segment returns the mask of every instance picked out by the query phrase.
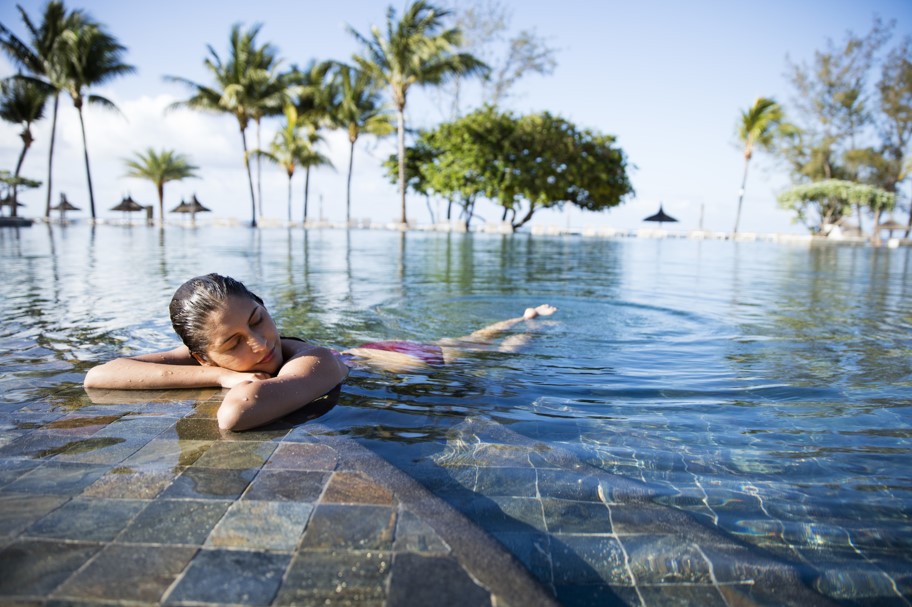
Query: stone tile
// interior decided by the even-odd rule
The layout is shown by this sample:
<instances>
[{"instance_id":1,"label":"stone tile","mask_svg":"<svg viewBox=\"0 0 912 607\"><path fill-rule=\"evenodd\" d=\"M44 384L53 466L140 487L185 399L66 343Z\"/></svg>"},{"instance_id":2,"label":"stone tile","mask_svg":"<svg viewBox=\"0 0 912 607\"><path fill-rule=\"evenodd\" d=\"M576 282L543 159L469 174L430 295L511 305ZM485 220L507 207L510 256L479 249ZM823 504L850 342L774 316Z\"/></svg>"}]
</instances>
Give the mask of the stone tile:
<instances>
[{"instance_id":1,"label":"stone tile","mask_svg":"<svg viewBox=\"0 0 912 607\"><path fill-rule=\"evenodd\" d=\"M187 441L217 441L222 438L223 433L218 427L217 421L213 418L192 418L184 417L177 421L174 427L168 429L159 435L158 438L163 439Z\"/></svg>"},{"instance_id":2,"label":"stone tile","mask_svg":"<svg viewBox=\"0 0 912 607\"><path fill-rule=\"evenodd\" d=\"M553 577L550 552L551 552L551 538L547 533L534 532L498 532L491 535L500 543L528 569L533 576L546 585L552 585Z\"/></svg>"},{"instance_id":3,"label":"stone tile","mask_svg":"<svg viewBox=\"0 0 912 607\"><path fill-rule=\"evenodd\" d=\"M253 552L233 550L201 550L191 562L182 578L165 599L165 604L175 604L199 602L221 604L270 605L278 590L291 555L266 552Z\"/></svg>"},{"instance_id":4,"label":"stone tile","mask_svg":"<svg viewBox=\"0 0 912 607\"><path fill-rule=\"evenodd\" d=\"M206 542L206 547L214 547L261 550L290 551L294 550L313 510L313 505L304 503L276 502L246 500L235 502L211 532Z\"/></svg>"},{"instance_id":5,"label":"stone tile","mask_svg":"<svg viewBox=\"0 0 912 607\"><path fill-rule=\"evenodd\" d=\"M552 536L552 559L555 585L607 584L632 586L633 582L626 570L622 549L617 539L603 536L571 535Z\"/></svg>"},{"instance_id":6,"label":"stone tile","mask_svg":"<svg viewBox=\"0 0 912 607\"><path fill-rule=\"evenodd\" d=\"M285 501L304 502L316 502L323 492L330 475L327 473L296 470L272 470L262 469L242 497L246 500Z\"/></svg>"},{"instance_id":7,"label":"stone tile","mask_svg":"<svg viewBox=\"0 0 912 607\"><path fill-rule=\"evenodd\" d=\"M185 498L208 499L236 499L242 494L256 474L254 470L204 468L191 466L185 469L160 496L166 498Z\"/></svg>"},{"instance_id":8,"label":"stone tile","mask_svg":"<svg viewBox=\"0 0 912 607\"><path fill-rule=\"evenodd\" d=\"M83 412L66 415L44 425L42 429L53 431L62 435L77 436L87 436L92 435L105 427L121 418L121 415L87 415Z\"/></svg>"},{"instance_id":9,"label":"stone tile","mask_svg":"<svg viewBox=\"0 0 912 607\"><path fill-rule=\"evenodd\" d=\"M538 487L539 495L543 498L553 498L580 501L601 502L598 492L599 477L595 475L582 473L572 470L552 469L538 469Z\"/></svg>"},{"instance_id":10,"label":"stone tile","mask_svg":"<svg viewBox=\"0 0 912 607\"><path fill-rule=\"evenodd\" d=\"M65 503L68 498L63 496L7 493L0 493L0 536L14 536L36 521Z\"/></svg>"},{"instance_id":11,"label":"stone tile","mask_svg":"<svg viewBox=\"0 0 912 607\"><path fill-rule=\"evenodd\" d=\"M319 504L315 510L307 527L302 544L303 549L324 549L375 550L391 550L394 536L396 513L392 508L383 506Z\"/></svg>"},{"instance_id":12,"label":"stone tile","mask_svg":"<svg viewBox=\"0 0 912 607\"><path fill-rule=\"evenodd\" d=\"M367 607L379 607L385 604L387 581L390 574L392 555L383 551L360 552L316 551L301 551L296 554L274 604L278 606L293 605L355 605Z\"/></svg>"},{"instance_id":13,"label":"stone tile","mask_svg":"<svg viewBox=\"0 0 912 607\"><path fill-rule=\"evenodd\" d=\"M426 522L416 515L407 511L399 511L395 539L393 548L395 552L411 552L435 554L445 554L450 552L450 548L434 529Z\"/></svg>"},{"instance_id":14,"label":"stone tile","mask_svg":"<svg viewBox=\"0 0 912 607\"><path fill-rule=\"evenodd\" d=\"M336 468L339 457L335 450L326 445L299 443L286 443L279 445L270 457L266 465L267 468L274 468L319 471L331 471Z\"/></svg>"},{"instance_id":15,"label":"stone tile","mask_svg":"<svg viewBox=\"0 0 912 607\"><path fill-rule=\"evenodd\" d=\"M488 468L482 467L477 470L474 490L486 496L506 496L534 498L538 496L537 481L537 471L533 468L526 467L522 468L510 467L511 468L497 467Z\"/></svg>"},{"instance_id":16,"label":"stone tile","mask_svg":"<svg viewBox=\"0 0 912 607\"><path fill-rule=\"evenodd\" d=\"M94 436L142 437L150 440L174 425L178 420L172 417L144 415L124 417L114 422L97 432Z\"/></svg>"},{"instance_id":17,"label":"stone tile","mask_svg":"<svg viewBox=\"0 0 912 607\"><path fill-rule=\"evenodd\" d=\"M546 531L541 502L539 499L500 497L486 498L480 497L474 499L472 505L472 520L490 532L513 532L537 530Z\"/></svg>"},{"instance_id":18,"label":"stone tile","mask_svg":"<svg viewBox=\"0 0 912 607\"><path fill-rule=\"evenodd\" d=\"M7 492L34 493L72 496L80 493L89 485L93 483L108 470L107 466L92 464L57 462L48 462L43 465L27 473L3 489Z\"/></svg>"},{"instance_id":19,"label":"stone tile","mask_svg":"<svg viewBox=\"0 0 912 607\"><path fill-rule=\"evenodd\" d=\"M711 585L670 584L657 586L641 585L636 586L647 605L679 606L684 607L695 605L710 607L728 607L729 603L724 599L718 587Z\"/></svg>"},{"instance_id":20,"label":"stone tile","mask_svg":"<svg viewBox=\"0 0 912 607\"><path fill-rule=\"evenodd\" d=\"M184 569L196 552L196 547L146 546L139 550L131 546L109 545L102 550L88 566L69 579L53 593L53 597L62 598L148 602L156 603Z\"/></svg>"},{"instance_id":21,"label":"stone tile","mask_svg":"<svg viewBox=\"0 0 912 607\"><path fill-rule=\"evenodd\" d=\"M619 540L628 554L628 564L637 584L672 584L676 583L699 584L712 584L713 578L709 563L695 544L687 543L677 536L665 535L648 535L621 536Z\"/></svg>"},{"instance_id":22,"label":"stone tile","mask_svg":"<svg viewBox=\"0 0 912 607\"><path fill-rule=\"evenodd\" d=\"M607 506L603 503L574 501L547 498L541 500L548 531L552 533L569 534L608 534L612 533L610 513Z\"/></svg>"},{"instance_id":23,"label":"stone tile","mask_svg":"<svg viewBox=\"0 0 912 607\"><path fill-rule=\"evenodd\" d=\"M583 585L560 585L556 587L557 599L561 605L584 607L623 607L644 605L634 587L603 584L587 584ZM645 603L650 607L664 605L660 603ZM680 607L690 607L688 604Z\"/></svg>"},{"instance_id":24,"label":"stone tile","mask_svg":"<svg viewBox=\"0 0 912 607\"><path fill-rule=\"evenodd\" d=\"M361 473L353 472L334 472L321 501L325 503L360 504L393 505L394 501L394 496L389 490Z\"/></svg>"},{"instance_id":25,"label":"stone tile","mask_svg":"<svg viewBox=\"0 0 912 607\"><path fill-rule=\"evenodd\" d=\"M80 443L80 438L58 433L43 431L32 431L0 447L0 457L4 458L15 457L38 459L50 459L65 451L75 444Z\"/></svg>"},{"instance_id":26,"label":"stone tile","mask_svg":"<svg viewBox=\"0 0 912 607\"><path fill-rule=\"evenodd\" d=\"M229 501L201 500L173 500L159 499L152 502L146 509L139 513L116 539L117 543L141 543L203 545L212 530L225 513L230 505Z\"/></svg>"},{"instance_id":27,"label":"stone tile","mask_svg":"<svg viewBox=\"0 0 912 607\"><path fill-rule=\"evenodd\" d=\"M108 437L96 435L88 438L72 446L56 457L54 461L60 461L117 465L148 443L150 439L146 437Z\"/></svg>"},{"instance_id":28,"label":"stone tile","mask_svg":"<svg viewBox=\"0 0 912 607\"><path fill-rule=\"evenodd\" d=\"M38 521L26 530L26 535L33 537L41 537L74 540L97 541L111 541L149 502L134 500L116 500L93 498L75 498Z\"/></svg>"},{"instance_id":29,"label":"stone tile","mask_svg":"<svg viewBox=\"0 0 912 607\"><path fill-rule=\"evenodd\" d=\"M84 496L126 499L152 499L159 495L172 481L175 475L172 471L153 470L149 471L137 470L127 467L116 467L102 476L83 492Z\"/></svg>"},{"instance_id":30,"label":"stone tile","mask_svg":"<svg viewBox=\"0 0 912 607\"><path fill-rule=\"evenodd\" d=\"M459 564L455 558L439 556L425 556L407 553L396 555L393 562L387 607L409 607L415 605L433 605L437 607L480 607L492 605L491 595L488 591L477 584L474 580Z\"/></svg>"},{"instance_id":31,"label":"stone tile","mask_svg":"<svg viewBox=\"0 0 912 607\"><path fill-rule=\"evenodd\" d=\"M236 469L258 469L263 466L277 446L275 443L265 442L254 442L225 441L214 443L192 466L197 467Z\"/></svg>"},{"instance_id":32,"label":"stone tile","mask_svg":"<svg viewBox=\"0 0 912 607\"><path fill-rule=\"evenodd\" d=\"M49 594L97 552L102 548L100 544L35 540L19 540L0 550L0 571L4 571L0 578L0 597L26 596L45 596Z\"/></svg>"},{"instance_id":33,"label":"stone tile","mask_svg":"<svg viewBox=\"0 0 912 607\"><path fill-rule=\"evenodd\" d=\"M123 461L120 465L135 468L167 470L174 470L192 465L214 443L210 441L165 439L155 438L135 453Z\"/></svg>"}]
</instances>

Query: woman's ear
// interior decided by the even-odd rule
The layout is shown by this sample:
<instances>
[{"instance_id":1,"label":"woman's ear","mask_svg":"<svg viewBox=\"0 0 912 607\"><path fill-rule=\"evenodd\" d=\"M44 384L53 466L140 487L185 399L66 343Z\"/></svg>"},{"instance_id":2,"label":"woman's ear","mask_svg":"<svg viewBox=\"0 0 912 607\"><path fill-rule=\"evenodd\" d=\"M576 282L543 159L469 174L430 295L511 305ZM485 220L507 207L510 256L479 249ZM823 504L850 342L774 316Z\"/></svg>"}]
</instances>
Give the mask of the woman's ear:
<instances>
[{"instance_id":1,"label":"woman's ear","mask_svg":"<svg viewBox=\"0 0 912 607\"><path fill-rule=\"evenodd\" d=\"M203 355L191 351L191 355L201 366L213 366L211 362L206 359Z\"/></svg>"}]
</instances>

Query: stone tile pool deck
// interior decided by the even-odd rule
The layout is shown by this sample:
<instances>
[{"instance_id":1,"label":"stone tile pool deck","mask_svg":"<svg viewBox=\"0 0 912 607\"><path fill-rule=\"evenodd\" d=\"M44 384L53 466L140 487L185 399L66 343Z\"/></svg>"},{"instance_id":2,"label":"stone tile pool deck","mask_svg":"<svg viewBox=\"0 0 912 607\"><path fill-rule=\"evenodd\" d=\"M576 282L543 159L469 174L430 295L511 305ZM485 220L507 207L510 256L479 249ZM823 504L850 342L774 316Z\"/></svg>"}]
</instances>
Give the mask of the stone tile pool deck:
<instances>
[{"instance_id":1,"label":"stone tile pool deck","mask_svg":"<svg viewBox=\"0 0 912 607\"><path fill-rule=\"evenodd\" d=\"M0 413L0 604L13 605L165 604L170 605L512 605L835 605L805 584L793 566L698 521L688 513L653 503L649 486L587 465L567 453L486 420L469 418L456 428L444 454L397 468L352 438L338 435L315 420L287 420L260 431L220 434L213 417L222 395L217 391L136 393L83 391L73 386L44 401L3 404Z\"/></svg>"}]
</instances>

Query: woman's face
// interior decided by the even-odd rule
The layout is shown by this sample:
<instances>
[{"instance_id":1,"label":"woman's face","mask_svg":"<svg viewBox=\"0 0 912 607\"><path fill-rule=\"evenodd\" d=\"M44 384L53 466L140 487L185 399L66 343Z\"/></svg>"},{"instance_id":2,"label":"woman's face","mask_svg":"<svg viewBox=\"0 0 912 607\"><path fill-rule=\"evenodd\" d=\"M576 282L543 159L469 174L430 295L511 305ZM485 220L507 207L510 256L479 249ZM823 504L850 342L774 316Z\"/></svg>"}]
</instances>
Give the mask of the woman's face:
<instances>
[{"instance_id":1,"label":"woman's face","mask_svg":"<svg viewBox=\"0 0 912 607\"><path fill-rule=\"evenodd\" d=\"M230 296L222 308L211 313L208 321L209 329L209 346L207 352L207 363L238 372L263 372L274 376L283 364L282 343L276 327L265 307L253 300L245 297Z\"/></svg>"}]
</instances>

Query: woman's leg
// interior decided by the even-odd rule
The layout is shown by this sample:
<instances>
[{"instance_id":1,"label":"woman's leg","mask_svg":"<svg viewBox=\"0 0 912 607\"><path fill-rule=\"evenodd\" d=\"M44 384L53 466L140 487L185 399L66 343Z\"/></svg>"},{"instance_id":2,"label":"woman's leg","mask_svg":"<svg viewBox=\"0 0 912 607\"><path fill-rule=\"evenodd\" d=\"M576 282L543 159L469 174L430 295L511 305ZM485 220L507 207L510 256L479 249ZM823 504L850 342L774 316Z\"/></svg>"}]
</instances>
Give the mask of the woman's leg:
<instances>
[{"instance_id":1,"label":"woman's leg","mask_svg":"<svg viewBox=\"0 0 912 607\"><path fill-rule=\"evenodd\" d=\"M442 347L444 358L448 362L457 357L463 352L470 351L489 350L492 341L504 332L514 327L518 324L542 316L550 316L556 312L557 308L548 304L543 304L533 308L527 308L522 316L497 322L459 338L445 338L435 342ZM516 352L529 341L530 335L526 333L508 336L500 345L497 351L506 352Z\"/></svg>"}]
</instances>

